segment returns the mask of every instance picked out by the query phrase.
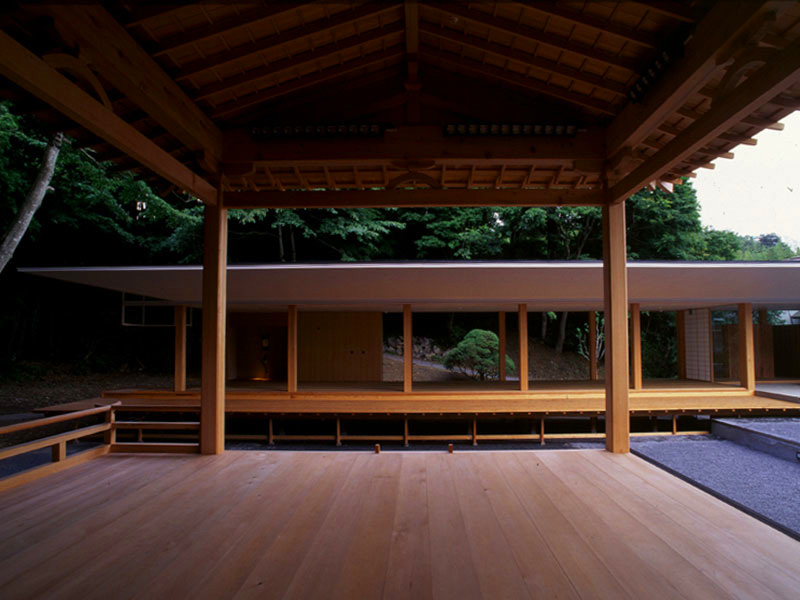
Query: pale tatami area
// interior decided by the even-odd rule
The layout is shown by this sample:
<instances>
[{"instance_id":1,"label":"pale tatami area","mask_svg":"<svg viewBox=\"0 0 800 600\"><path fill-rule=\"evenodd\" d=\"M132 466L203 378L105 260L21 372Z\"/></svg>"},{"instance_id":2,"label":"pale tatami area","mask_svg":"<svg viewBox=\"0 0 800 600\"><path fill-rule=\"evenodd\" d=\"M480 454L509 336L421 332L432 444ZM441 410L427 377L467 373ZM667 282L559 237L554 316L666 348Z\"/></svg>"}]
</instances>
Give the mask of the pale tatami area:
<instances>
[{"instance_id":1,"label":"pale tatami area","mask_svg":"<svg viewBox=\"0 0 800 600\"><path fill-rule=\"evenodd\" d=\"M588 451L422 453L312 452L229 452L216 456L156 455L110 455L0 494L0 586L3 598L448 598L796 598L800 585L800 543L633 456Z\"/></svg>"}]
</instances>

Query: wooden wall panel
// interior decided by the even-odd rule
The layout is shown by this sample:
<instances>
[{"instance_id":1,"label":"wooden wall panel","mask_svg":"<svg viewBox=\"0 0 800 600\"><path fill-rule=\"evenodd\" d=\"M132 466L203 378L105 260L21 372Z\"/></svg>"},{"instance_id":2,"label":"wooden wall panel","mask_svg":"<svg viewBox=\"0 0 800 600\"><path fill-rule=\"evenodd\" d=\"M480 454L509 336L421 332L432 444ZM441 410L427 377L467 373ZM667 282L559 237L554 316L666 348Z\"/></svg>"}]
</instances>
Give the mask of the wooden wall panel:
<instances>
[{"instance_id":1,"label":"wooden wall panel","mask_svg":"<svg viewBox=\"0 0 800 600\"><path fill-rule=\"evenodd\" d=\"M301 312L299 316L298 347L298 377L301 382L332 381L382 381L383 336L382 331L382 312Z\"/></svg>"}]
</instances>

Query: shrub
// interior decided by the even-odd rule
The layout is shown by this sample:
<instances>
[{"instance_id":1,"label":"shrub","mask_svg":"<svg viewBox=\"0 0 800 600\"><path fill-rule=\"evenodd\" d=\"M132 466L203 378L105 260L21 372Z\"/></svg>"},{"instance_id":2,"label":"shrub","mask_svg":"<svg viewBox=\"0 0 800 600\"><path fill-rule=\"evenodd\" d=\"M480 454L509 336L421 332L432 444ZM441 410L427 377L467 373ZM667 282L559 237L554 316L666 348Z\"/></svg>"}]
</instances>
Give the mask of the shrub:
<instances>
[{"instance_id":1,"label":"shrub","mask_svg":"<svg viewBox=\"0 0 800 600\"><path fill-rule=\"evenodd\" d=\"M484 380L498 377L499 365L499 341L497 335L489 330L473 329L452 349L445 355L443 363L447 369L463 373L475 379ZM516 368L511 358L506 355L506 371L511 374Z\"/></svg>"}]
</instances>

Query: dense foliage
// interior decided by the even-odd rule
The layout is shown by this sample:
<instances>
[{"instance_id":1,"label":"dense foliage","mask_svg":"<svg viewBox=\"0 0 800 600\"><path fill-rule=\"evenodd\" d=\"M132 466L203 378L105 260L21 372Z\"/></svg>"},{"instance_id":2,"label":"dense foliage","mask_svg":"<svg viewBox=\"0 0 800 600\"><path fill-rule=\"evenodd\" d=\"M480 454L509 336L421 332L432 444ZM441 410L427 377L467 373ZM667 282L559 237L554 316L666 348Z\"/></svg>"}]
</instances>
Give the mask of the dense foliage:
<instances>
[{"instance_id":1,"label":"dense foliage","mask_svg":"<svg viewBox=\"0 0 800 600\"><path fill-rule=\"evenodd\" d=\"M491 331L479 329L473 329L452 349L444 355L443 365L451 370L457 371L481 381L498 377L499 361L499 340L497 335ZM513 373L515 366L512 359L506 354L505 360L507 373Z\"/></svg>"}]
</instances>

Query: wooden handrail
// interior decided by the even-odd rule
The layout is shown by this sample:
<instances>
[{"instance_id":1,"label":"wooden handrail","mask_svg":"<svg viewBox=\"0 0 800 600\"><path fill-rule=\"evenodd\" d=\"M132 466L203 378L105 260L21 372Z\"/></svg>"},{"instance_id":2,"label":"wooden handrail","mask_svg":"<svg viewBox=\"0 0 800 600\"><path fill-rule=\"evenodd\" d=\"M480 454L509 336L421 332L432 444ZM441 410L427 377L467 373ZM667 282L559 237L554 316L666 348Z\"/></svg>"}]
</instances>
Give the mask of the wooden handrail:
<instances>
[{"instance_id":1,"label":"wooden handrail","mask_svg":"<svg viewBox=\"0 0 800 600\"><path fill-rule=\"evenodd\" d=\"M82 418L93 415L106 413L112 410L116 405L107 405L93 408L35 420L23 422L2 427L0 427L0 435L31 429Z\"/></svg>"},{"instance_id":2,"label":"wooden handrail","mask_svg":"<svg viewBox=\"0 0 800 600\"><path fill-rule=\"evenodd\" d=\"M35 450L52 446L64 442L99 433L110 430L112 426L110 423L102 423L97 425L85 427L77 430L44 438L30 442L8 447L0 450L0 460Z\"/></svg>"}]
</instances>

